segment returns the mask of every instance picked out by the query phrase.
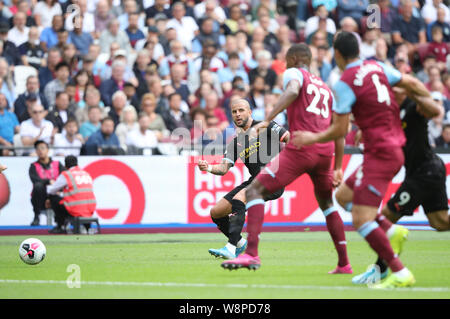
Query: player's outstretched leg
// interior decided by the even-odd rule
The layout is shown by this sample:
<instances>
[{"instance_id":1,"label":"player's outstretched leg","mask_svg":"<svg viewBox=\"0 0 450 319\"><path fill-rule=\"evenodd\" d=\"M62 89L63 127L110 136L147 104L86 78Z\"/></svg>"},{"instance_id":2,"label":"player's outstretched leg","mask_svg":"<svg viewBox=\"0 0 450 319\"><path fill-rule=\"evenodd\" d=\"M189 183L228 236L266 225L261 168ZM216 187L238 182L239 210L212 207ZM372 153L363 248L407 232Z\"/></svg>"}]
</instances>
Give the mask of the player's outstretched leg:
<instances>
[{"instance_id":1,"label":"player's outstretched leg","mask_svg":"<svg viewBox=\"0 0 450 319\"><path fill-rule=\"evenodd\" d=\"M353 220L354 225L360 235L368 242L371 247L382 259L386 261L393 273L388 277L382 283L371 286L371 288L382 289L400 287L407 287L412 285L415 283L415 279L412 273L405 267L403 265L397 255L393 251L385 232L381 229L376 221L370 220L370 216L376 216L377 207L371 207L358 205L354 205L352 212Z\"/></svg>"},{"instance_id":2,"label":"player's outstretched leg","mask_svg":"<svg viewBox=\"0 0 450 319\"><path fill-rule=\"evenodd\" d=\"M242 229L244 225L245 221L245 212L246 208L244 202L233 198L232 203L232 214L228 217L229 221L229 232L228 236L229 240L227 244L223 247L219 249L209 249L209 253L214 256L221 258L228 259L232 259L236 257L246 250L247 242L241 235Z\"/></svg>"},{"instance_id":3,"label":"player's outstretched leg","mask_svg":"<svg viewBox=\"0 0 450 319\"><path fill-rule=\"evenodd\" d=\"M229 216L228 216L231 212L231 205L226 199L222 199L211 209L210 213L212 221L216 224L219 230L228 238L229 236L230 225ZM220 250L218 249L209 249L209 253L214 256L219 257L226 258L228 257L222 256L216 253ZM235 257L230 255L228 258L233 258Z\"/></svg>"},{"instance_id":4,"label":"player's outstretched leg","mask_svg":"<svg viewBox=\"0 0 450 319\"><path fill-rule=\"evenodd\" d=\"M247 187L246 196L248 202L246 206L248 213L248 221L247 230L248 236L247 240L248 242L246 252L234 259L226 261L221 264L223 268L232 270L233 269L245 268L257 270L261 264L258 255L259 234L261 233L264 217L264 206L265 202L263 196L265 189L263 185L256 179Z\"/></svg>"}]
</instances>

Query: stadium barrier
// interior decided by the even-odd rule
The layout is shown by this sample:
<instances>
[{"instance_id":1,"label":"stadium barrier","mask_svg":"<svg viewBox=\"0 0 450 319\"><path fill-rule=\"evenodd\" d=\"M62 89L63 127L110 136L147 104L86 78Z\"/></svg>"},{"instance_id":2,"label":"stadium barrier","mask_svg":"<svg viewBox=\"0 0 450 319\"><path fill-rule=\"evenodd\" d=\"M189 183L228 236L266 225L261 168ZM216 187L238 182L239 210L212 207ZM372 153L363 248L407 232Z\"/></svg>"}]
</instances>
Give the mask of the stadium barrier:
<instances>
[{"instance_id":1,"label":"stadium barrier","mask_svg":"<svg viewBox=\"0 0 450 319\"><path fill-rule=\"evenodd\" d=\"M89 172L94 180L94 190L98 203L96 213L102 225L147 224L174 224L189 225L210 224L209 209L230 190L248 178L248 171L240 162L224 176L215 176L205 172L200 172L196 165L198 158L193 156L80 156L79 160L80 166ZM32 157L1 157L0 162L9 167L0 178L0 226L29 225L33 217L33 213L30 198L32 187L28 174L29 165L36 160ZM314 198L313 187L309 178L306 174L287 187L283 196L277 200L266 203L265 223L324 223L325 220ZM361 154L346 154L344 158L344 178L350 175L362 161ZM396 190L405 177L403 168L393 180L383 201L384 204ZM421 208L411 217L405 217L405 221L416 223L426 222L426 217ZM342 210L337 204L344 222L351 222L351 215ZM440 154L449 170L450 155ZM212 157L209 161L219 161L221 157ZM64 158L55 158L62 161Z\"/></svg>"}]
</instances>

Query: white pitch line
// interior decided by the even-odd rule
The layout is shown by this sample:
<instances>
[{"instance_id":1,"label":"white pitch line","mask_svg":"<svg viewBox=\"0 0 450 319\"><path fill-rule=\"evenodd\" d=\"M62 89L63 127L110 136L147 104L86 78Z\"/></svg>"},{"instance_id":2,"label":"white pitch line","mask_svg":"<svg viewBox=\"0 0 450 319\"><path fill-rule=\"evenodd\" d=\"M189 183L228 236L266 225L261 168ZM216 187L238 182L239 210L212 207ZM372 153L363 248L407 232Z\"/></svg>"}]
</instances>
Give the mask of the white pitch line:
<instances>
[{"instance_id":1,"label":"white pitch line","mask_svg":"<svg viewBox=\"0 0 450 319\"><path fill-rule=\"evenodd\" d=\"M80 285L89 285L93 286L97 285L104 286L142 286L165 287L186 287L209 288L241 288L246 289L250 288L263 289L308 289L331 290L367 290L367 286L325 286L303 285L276 285L254 284L218 284L196 283L152 282L128 282L96 281L81 281ZM66 285L67 281L47 280L24 280L0 279L0 284L61 284ZM396 291L419 292L450 292L450 287L413 287L411 288L402 288L396 289Z\"/></svg>"}]
</instances>

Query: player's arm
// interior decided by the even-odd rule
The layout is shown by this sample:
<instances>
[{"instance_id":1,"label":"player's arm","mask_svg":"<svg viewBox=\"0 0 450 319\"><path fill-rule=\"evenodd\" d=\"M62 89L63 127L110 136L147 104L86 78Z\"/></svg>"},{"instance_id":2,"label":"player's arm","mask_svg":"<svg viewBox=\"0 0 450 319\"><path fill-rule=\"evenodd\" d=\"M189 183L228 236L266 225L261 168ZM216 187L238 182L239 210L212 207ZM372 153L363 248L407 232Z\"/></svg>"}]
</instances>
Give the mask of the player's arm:
<instances>
[{"instance_id":1,"label":"player's arm","mask_svg":"<svg viewBox=\"0 0 450 319\"><path fill-rule=\"evenodd\" d=\"M199 160L198 165L199 169L202 171L206 171L211 173L215 175L220 175L222 176L226 174L233 165L232 163L225 160L225 157L223 161L223 162L219 164L211 165L206 161L204 160Z\"/></svg>"},{"instance_id":2,"label":"player's arm","mask_svg":"<svg viewBox=\"0 0 450 319\"><path fill-rule=\"evenodd\" d=\"M410 96L410 98L416 102L417 106L417 111L421 114L426 118L432 118L438 116L443 115L445 111L442 105L439 104L434 101L432 97L414 96Z\"/></svg>"},{"instance_id":3,"label":"player's arm","mask_svg":"<svg viewBox=\"0 0 450 319\"><path fill-rule=\"evenodd\" d=\"M416 97L431 97L430 93L423 83L416 78L410 75L406 74L402 74L400 80L394 85L401 88L404 88L407 92L408 96L409 96L413 99Z\"/></svg>"},{"instance_id":4,"label":"player's arm","mask_svg":"<svg viewBox=\"0 0 450 319\"><path fill-rule=\"evenodd\" d=\"M275 121L271 121L269 124L268 129L273 130L271 131L278 135L279 141L285 143L289 143L290 137L290 133L285 128L281 126L277 123Z\"/></svg>"},{"instance_id":5,"label":"player's arm","mask_svg":"<svg viewBox=\"0 0 450 319\"><path fill-rule=\"evenodd\" d=\"M343 177L343 173L342 166L344 153L345 139L346 138L342 137L335 140L335 159L333 177L333 185L334 187L338 187L342 181Z\"/></svg>"}]
</instances>

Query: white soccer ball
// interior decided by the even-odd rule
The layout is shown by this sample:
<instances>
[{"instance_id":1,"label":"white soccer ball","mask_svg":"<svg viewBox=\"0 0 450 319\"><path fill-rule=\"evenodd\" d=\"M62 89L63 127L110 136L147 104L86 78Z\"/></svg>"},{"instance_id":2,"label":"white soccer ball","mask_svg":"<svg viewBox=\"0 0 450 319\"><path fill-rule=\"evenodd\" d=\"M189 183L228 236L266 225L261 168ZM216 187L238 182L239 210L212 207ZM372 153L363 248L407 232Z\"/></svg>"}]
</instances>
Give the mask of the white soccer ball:
<instances>
[{"instance_id":1,"label":"white soccer ball","mask_svg":"<svg viewBox=\"0 0 450 319\"><path fill-rule=\"evenodd\" d=\"M44 244L38 239L34 238L28 238L21 243L19 247L19 256L25 263L34 265L39 263L45 258L46 252L46 248Z\"/></svg>"}]
</instances>

